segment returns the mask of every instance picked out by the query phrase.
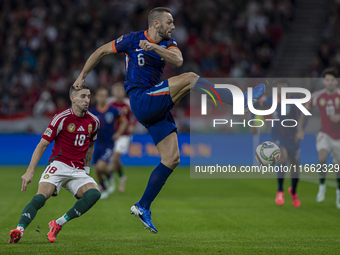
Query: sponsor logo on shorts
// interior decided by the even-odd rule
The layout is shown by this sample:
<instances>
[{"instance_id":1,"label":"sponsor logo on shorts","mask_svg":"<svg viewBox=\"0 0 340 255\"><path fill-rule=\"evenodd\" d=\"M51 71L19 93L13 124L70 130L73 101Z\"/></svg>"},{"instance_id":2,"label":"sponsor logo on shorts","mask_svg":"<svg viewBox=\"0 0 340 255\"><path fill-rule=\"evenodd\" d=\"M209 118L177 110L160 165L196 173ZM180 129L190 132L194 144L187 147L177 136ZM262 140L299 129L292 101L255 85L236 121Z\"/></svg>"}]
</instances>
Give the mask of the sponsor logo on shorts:
<instances>
[{"instance_id":1,"label":"sponsor logo on shorts","mask_svg":"<svg viewBox=\"0 0 340 255\"><path fill-rule=\"evenodd\" d=\"M93 128L91 123L90 125L89 123L88 128L88 133L92 133Z\"/></svg>"},{"instance_id":2,"label":"sponsor logo on shorts","mask_svg":"<svg viewBox=\"0 0 340 255\"><path fill-rule=\"evenodd\" d=\"M70 132L74 132L76 128L75 124L71 123L68 125L68 131Z\"/></svg>"},{"instance_id":3,"label":"sponsor logo on shorts","mask_svg":"<svg viewBox=\"0 0 340 255\"><path fill-rule=\"evenodd\" d=\"M43 177L45 179L47 179L51 176L49 174L45 174Z\"/></svg>"},{"instance_id":4,"label":"sponsor logo on shorts","mask_svg":"<svg viewBox=\"0 0 340 255\"><path fill-rule=\"evenodd\" d=\"M164 81L162 81L162 82L154 86L157 87L158 87L162 85Z\"/></svg>"},{"instance_id":5,"label":"sponsor logo on shorts","mask_svg":"<svg viewBox=\"0 0 340 255\"><path fill-rule=\"evenodd\" d=\"M53 131L49 128L47 128L44 133L45 136L46 134L46 136L50 137Z\"/></svg>"},{"instance_id":6,"label":"sponsor logo on shorts","mask_svg":"<svg viewBox=\"0 0 340 255\"><path fill-rule=\"evenodd\" d=\"M326 102L326 99L324 98L320 98L319 103L321 106L325 106Z\"/></svg>"}]
</instances>

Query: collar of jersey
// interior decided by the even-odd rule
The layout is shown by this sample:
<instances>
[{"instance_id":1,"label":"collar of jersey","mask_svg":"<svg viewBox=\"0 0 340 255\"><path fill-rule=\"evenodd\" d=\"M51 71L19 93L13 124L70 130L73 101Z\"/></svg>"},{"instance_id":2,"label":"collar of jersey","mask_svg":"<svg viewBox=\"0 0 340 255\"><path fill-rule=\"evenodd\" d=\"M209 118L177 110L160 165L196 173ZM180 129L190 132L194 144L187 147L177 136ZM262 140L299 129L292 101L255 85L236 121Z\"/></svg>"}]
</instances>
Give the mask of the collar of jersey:
<instances>
[{"instance_id":1,"label":"collar of jersey","mask_svg":"<svg viewBox=\"0 0 340 255\"><path fill-rule=\"evenodd\" d=\"M109 104L106 104L104 108L100 108L99 106L96 107L99 112L102 113L106 112L108 110L109 106Z\"/></svg>"},{"instance_id":2,"label":"collar of jersey","mask_svg":"<svg viewBox=\"0 0 340 255\"><path fill-rule=\"evenodd\" d=\"M149 41L152 43L157 44L157 42L156 42L150 38L147 34L148 30L145 30L144 33L145 36L148 40Z\"/></svg>"}]
</instances>

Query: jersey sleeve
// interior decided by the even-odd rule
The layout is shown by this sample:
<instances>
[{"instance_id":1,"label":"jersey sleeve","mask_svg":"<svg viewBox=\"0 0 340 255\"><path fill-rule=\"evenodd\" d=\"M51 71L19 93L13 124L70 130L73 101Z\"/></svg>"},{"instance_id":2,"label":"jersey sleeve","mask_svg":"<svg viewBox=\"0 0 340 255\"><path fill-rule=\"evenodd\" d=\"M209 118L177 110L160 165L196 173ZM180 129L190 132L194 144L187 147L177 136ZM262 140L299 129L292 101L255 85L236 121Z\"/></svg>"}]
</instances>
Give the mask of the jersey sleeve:
<instances>
[{"instance_id":1,"label":"jersey sleeve","mask_svg":"<svg viewBox=\"0 0 340 255\"><path fill-rule=\"evenodd\" d=\"M131 34L126 34L121 36L117 39L112 41L112 49L114 53L126 52L130 46L130 45L132 38L132 34L130 33Z\"/></svg>"},{"instance_id":2,"label":"jersey sleeve","mask_svg":"<svg viewBox=\"0 0 340 255\"><path fill-rule=\"evenodd\" d=\"M179 50L177 43L173 37L171 37L171 38L168 42L167 50L168 48L168 50L171 49L175 48L175 49Z\"/></svg>"},{"instance_id":3,"label":"jersey sleeve","mask_svg":"<svg viewBox=\"0 0 340 255\"><path fill-rule=\"evenodd\" d=\"M95 127L93 132L92 133L91 137L90 142L95 142L97 139L97 135L100 125L99 119L98 122L96 119L95 121Z\"/></svg>"},{"instance_id":4,"label":"jersey sleeve","mask_svg":"<svg viewBox=\"0 0 340 255\"><path fill-rule=\"evenodd\" d=\"M58 115L55 115L44 132L41 137L51 143L57 136L62 129L64 120L67 117L63 118L58 117Z\"/></svg>"}]
</instances>

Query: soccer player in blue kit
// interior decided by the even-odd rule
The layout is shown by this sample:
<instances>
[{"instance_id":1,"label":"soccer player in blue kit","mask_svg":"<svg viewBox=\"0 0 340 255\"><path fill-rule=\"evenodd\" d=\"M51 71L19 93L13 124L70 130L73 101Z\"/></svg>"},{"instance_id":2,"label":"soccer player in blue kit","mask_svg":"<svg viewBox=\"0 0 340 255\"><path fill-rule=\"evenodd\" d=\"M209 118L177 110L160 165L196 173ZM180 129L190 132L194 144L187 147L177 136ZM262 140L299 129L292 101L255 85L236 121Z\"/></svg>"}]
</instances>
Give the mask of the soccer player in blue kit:
<instances>
[{"instance_id":1,"label":"soccer player in blue kit","mask_svg":"<svg viewBox=\"0 0 340 255\"><path fill-rule=\"evenodd\" d=\"M277 121L272 121L271 138L274 143L279 146L281 152L281 156L279 164L284 166L288 162L291 166L295 165L295 173L292 166L291 171L291 176L292 180L291 182L292 186L288 188L288 192L292 198L292 203L294 207L300 207L300 200L298 196L296 191L299 178L298 167L300 159L300 150L299 141L295 141L295 136L297 132L297 127L285 127L281 125L281 122L286 119L285 124L287 126L294 126L294 121L288 121L288 119L298 121L299 117L299 109L294 105L287 105L286 111L286 115L281 115L281 108L280 104L281 92L281 88L289 86L289 82L286 80L282 80L275 83L278 90L278 105L275 110L272 114L272 119ZM278 190L276 195L275 202L279 205L284 205L284 190L283 192L284 175L285 173L283 171L278 173ZM268 108L272 106L273 97L263 97L260 99L259 104L262 107ZM288 94L289 99L295 96Z\"/></svg>"},{"instance_id":2,"label":"soccer player in blue kit","mask_svg":"<svg viewBox=\"0 0 340 255\"><path fill-rule=\"evenodd\" d=\"M94 114L100 121L101 124L98 133L97 143L95 143L92 163L94 164L98 182L101 188L101 199L108 198L109 194L113 192L112 187L115 187L111 184L108 190L105 185L103 176L108 178L110 181L111 177L108 171L108 164L112 156L113 152L114 142L125 130L127 128L128 122L127 118L123 115L114 107L108 104L107 103L108 95L108 90L104 88L99 88L96 93L95 100L96 98L96 106L89 111ZM122 123L119 126L118 130L115 130L114 125L115 120Z\"/></svg>"},{"instance_id":3,"label":"soccer player in blue kit","mask_svg":"<svg viewBox=\"0 0 340 255\"><path fill-rule=\"evenodd\" d=\"M215 88L215 84L211 83L191 72L182 74L163 81L161 79L165 64L169 63L177 67L181 66L183 62L182 54L175 40L170 34L175 27L170 8L158 7L151 10L148 16L148 30L130 33L123 35L117 39L100 47L89 57L82 71L73 86L80 89L87 75L99 62L104 55L125 52L126 79L124 85L130 100L131 108L137 120L147 128L161 156L161 161L151 174L145 191L140 201L131 207L131 214L135 215L150 232L158 233L151 219L150 205L162 188L168 178L179 163L179 150L177 136L177 130L171 110L178 101L192 89L200 94L205 93L201 88L211 91L215 89L224 103L233 104L233 98L230 90ZM253 89L253 102L258 101L266 88L261 84ZM247 94L244 92L245 107L247 110Z\"/></svg>"}]
</instances>

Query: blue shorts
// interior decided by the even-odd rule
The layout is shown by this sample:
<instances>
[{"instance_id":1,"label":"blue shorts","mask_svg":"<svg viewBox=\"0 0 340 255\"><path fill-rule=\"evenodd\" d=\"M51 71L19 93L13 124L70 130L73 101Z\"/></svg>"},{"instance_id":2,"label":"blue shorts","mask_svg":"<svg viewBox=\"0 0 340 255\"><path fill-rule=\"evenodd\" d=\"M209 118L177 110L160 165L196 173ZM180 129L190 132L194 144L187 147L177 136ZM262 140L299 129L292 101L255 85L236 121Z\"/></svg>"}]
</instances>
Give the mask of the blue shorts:
<instances>
[{"instance_id":1,"label":"blue shorts","mask_svg":"<svg viewBox=\"0 0 340 255\"><path fill-rule=\"evenodd\" d=\"M108 163L110 162L113 152L113 143L102 144L97 141L95 144L95 146L93 156L92 163L95 164L99 161L97 160L101 160Z\"/></svg>"},{"instance_id":2,"label":"blue shorts","mask_svg":"<svg viewBox=\"0 0 340 255\"><path fill-rule=\"evenodd\" d=\"M132 89L128 92L130 98L130 102L131 108L136 118L149 132L152 138L155 145L156 145L168 135L173 132L177 132L177 128L171 110L173 108L174 104L169 93L168 79L151 88L145 89L140 87L136 87Z\"/></svg>"}]
</instances>

